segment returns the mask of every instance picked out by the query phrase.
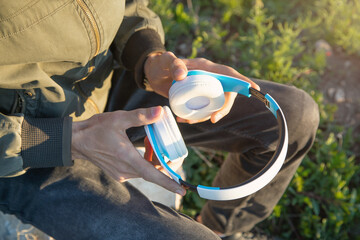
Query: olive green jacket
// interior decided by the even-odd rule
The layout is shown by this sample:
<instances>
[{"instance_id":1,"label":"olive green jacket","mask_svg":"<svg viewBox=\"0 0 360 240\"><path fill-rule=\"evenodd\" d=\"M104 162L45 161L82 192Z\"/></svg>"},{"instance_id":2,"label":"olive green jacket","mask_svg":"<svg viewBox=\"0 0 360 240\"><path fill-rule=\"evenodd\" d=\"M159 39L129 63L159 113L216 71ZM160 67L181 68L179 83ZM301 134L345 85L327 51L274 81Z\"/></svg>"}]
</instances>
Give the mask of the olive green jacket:
<instances>
[{"instance_id":1,"label":"olive green jacket","mask_svg":"<svg viewBox=\"0 0 360 240\"><path fill-rule=\"evenodd\" d=\"M29 168L63 166L72 165L71 150L71 131L72 121L86 119L104 110L111 83L114 56L120 65L134 72L138 85L142 82L142 68L144 60L150 52L163 50L164 37L160 19L147 8L147 1L104 0L59 0L55 1L43 0L0 0L0 176L15 176L23 173Z\"/></svg>"}]
</instances>

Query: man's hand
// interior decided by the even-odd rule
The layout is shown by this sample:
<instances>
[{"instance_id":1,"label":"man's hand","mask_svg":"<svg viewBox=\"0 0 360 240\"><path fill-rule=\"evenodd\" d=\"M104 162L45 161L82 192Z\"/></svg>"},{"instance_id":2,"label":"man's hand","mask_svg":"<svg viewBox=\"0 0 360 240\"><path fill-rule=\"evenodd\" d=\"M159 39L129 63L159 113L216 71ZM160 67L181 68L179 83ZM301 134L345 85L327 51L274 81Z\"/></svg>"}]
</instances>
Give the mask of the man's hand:
<instances>
[{"instance_id":1,"label":"man's hand","mask_svg":"<svg viewBox=\"0 0 360 240\"><path fill-rule=\"evenodd\" d=\"M131 111L119 111L100 114L94 116L87 120L73 123L72 132L72 155L73 159L82 159L89 160L102 169L110 176L119 182L123 182L130 178L134 178L141 177L146 180L162 186L170 191L175 192L181 195L185 195L185 189L158 170L141 156L129 140L126 134L126 128L135 127L151 124L160 119L163 113L162 107L154 107L146 109L139 109Z\"/></svg>"},{"instance_id":2,"label":"man's hand","mask_svg":"<svg viewBox=\"0 0 360 240\"><path fill-rule=\"evenodd\" d=\"M154 53L148 56L144 66L145 75L152 89L157 93L168 98L168 93L173 80L180 81L184 79L187 75L187 71L196 69L203 70L226 75L235 77L241 79L250 83L253 88L260 90L259 86L249 79L232 68L224 65L214 63L204 58L190 59L179 59L171 52L167 52L163 53ZM225 102L222 108L215 112L211 116L211 122L215 123L229 113L236 97L238 93L229 92L225 92ZM191 124L205 121L206 119L196 121L184 119L177 117L177 121Z\"/></svg>"}]
</instances>

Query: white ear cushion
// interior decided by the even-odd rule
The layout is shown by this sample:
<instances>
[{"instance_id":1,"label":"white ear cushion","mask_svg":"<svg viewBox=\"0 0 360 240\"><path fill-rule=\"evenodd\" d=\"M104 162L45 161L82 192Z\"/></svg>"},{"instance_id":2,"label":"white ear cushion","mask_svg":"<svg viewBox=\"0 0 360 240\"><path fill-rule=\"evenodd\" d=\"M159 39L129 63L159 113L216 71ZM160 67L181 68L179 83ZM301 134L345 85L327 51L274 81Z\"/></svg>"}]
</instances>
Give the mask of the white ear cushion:
<instances>
[{"instance_id":1,"label":"white ear cushion","mask_svg":"<svg viewBox=\"0 0 360 240\"><path fill-rule=\"evenodd\" d=\"M159 142L158 146L162 148L161 150L167 153L167 157L172 161L183 159L187 156L187 149L184 142L179 129L173 116L169 108L166 105L164 108L164 114L162 118L158 121L153 124L154 129L156 134L157 141Z\"/></svg>"},{"instance_id":2,"label":"white ear cushion","mask_svg":"<svg viewBox=\"0 0 360 240\"><path fill-rule=\"evenodd\" d=\"M219 80L211 76L205 75L193 75L183 79L185 80L175 82L172 86L169 91L169 95L170 105L173 112L178 116L185 119L192 120L198 120L203 119L210 118L211 114L216 111L220 109L223 105L225 101L224 93L223 88Z\"/></svg>"}]
</instances>

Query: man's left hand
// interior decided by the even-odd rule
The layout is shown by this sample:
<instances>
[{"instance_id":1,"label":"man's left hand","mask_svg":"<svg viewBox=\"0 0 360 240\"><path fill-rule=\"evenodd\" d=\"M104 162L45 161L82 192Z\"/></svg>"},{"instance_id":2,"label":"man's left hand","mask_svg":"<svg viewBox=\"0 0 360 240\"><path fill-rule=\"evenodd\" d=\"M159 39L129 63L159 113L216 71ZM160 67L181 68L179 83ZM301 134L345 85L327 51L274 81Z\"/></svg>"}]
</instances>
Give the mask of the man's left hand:
<instances>
[{"instance_id":1,"label":"man's left hand","mask_svg":"<svg viewBox=\"0 0 360 240\"><path fill-rule=\"evenodd\" d=\"M168 98L168 93L173 80L180 81L184 79L187 75L188 70L193 70L197 69L226 75L241 79L250 83L252 88L260 90L259 86L248 78L229 66L218 64L204 58L184 59L177 58L172 52L167 52L163 53L154 53L150 54L145 62L144 69L145 75L151 88L157 93ZM236 97L238 93L230 92L225 92L225 102L222 108L212 114L210 119L212 123L215 123L225 116L229 113ZM196 120L197 121L184 119L177 117L177 121L190 124L202 122L208 119Z\"/></svg>"}]
</instances>

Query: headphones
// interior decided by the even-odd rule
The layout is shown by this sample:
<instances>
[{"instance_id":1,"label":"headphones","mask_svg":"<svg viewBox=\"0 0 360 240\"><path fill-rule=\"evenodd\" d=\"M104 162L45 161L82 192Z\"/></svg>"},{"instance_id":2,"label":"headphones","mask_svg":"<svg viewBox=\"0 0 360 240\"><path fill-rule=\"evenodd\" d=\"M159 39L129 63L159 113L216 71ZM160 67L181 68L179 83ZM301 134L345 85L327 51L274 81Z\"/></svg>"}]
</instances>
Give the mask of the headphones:
<instances>
[{"instance_id":1,"label":"headphones","mask_svg":"<svg viewBox=\"0 0 360 240\"><path fill-rule=\"evenodd\" d=\"M254 97L264 103L269 110L277 120L279 128L279 137L277 147L274 154L265 167L251 178L246 181L234 186L228 187L213 187L198 185L193 185L183 180L168 164L169 160L172 165L181 165L183 161L187 156L188 152L178 127L169 107L164 106L164 115L160 120L152 124L145 126L145 130L150 143L154 151L162 166L171 177L177 182L187 188L197 193L200 197L211 200L231 200L244 197L256 192L265 186L276 176L283 164L287 153L288 143L288 135L286 121L283 112L277 103L269 94L265 94L251 87L250 83L244 81L240 79L228 76L200 70L188 71L187 77L181 81L174 81L169 91L170 106L172 110L177 116L190 120L209 119L211 114L221 108L225 101L224 92L234 92L249 97Z\"/></svg>"}]
</instances>

